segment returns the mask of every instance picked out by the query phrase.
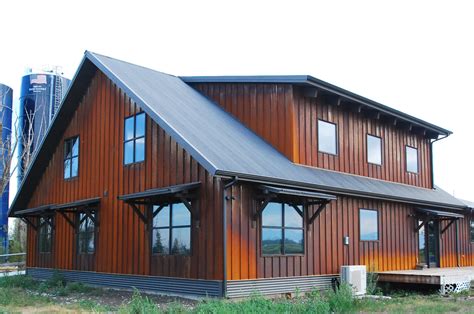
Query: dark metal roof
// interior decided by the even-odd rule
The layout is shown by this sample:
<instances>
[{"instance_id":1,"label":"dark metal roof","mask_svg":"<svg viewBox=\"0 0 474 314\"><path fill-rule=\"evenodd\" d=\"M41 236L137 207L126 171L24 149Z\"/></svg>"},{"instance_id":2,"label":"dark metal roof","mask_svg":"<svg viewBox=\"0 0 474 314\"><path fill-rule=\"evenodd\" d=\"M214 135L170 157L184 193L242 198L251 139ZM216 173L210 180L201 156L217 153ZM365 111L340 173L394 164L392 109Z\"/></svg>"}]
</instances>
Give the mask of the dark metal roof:
<instances>
[{"instance_id":1,"label":"dark metal roof","mask_svg":"<svg viewBox=\"0 0 474 314\"><path fill-rule=\"evenodd\" d=\"M11 206L10 211L20 210L25 208L60 138L70 121L94 73L99 69L139 105L145 112L212 175L229 177L238 176L240 180L255 181L265 184L280 185L284 187L299 188L321 192L406 202L426 206L445 207L455 209L465 209L466 205L440 189L433 190L316 168L294 164L269 144L221 108L177 77L90 52L86 52L83 60L54 120L33 159L20 188Z\"/></svg>"},{"instance_id":2,"label":"dark metal roof","mask_svg":"<svg viewBox=\"0 0 474 314\"><path fill-rule=\"evenodd\" d=\"M201 182L194 182L185 184L177 185L161 188L151 189L141 192L133 193L119 196L118 199L120 200L127 201L139 199L143 199L152 197L159 196L174 194L181 192L195 189L201 186Z\"/></svg>"},{"instance_id":3,"label":"dark metal roof","mask_svg":"<svg viewBox=\"0 0 474 314\"><path fill-rule=\"evenodd\" d=\"M462 203L463 203L468 207L471 209L474 209L474 202L468 201L469 200L459 199Z\"/></svg>"},{"instance_id":4,"label":"dark metal roof","mask_svg":"<svg viewBox=\"0 0 474 314\"><path fill-rule=\"evenodd\" d=\"M263 83L290 84L303 86L314 87L328 93L339 96L343 99L357 103L378 111L384 114L426 129L441 135L447 136L453 133L448 130L407 114L395 109L349 91L309 75L282 75L280 76L201 76L181 77L181 79L187 83Z\"/></svg>"},{"instance_id":5,"label":"dark metal roof","mask_svg":"<svg viewBox=\"0 0 474 314\"><path fill-rule=\"evenodd\" d=\"M101 198L99 197L94 197L96 198L92 198L79 200L73 202L52 206L52 209L55 210L69 209L78 207L94 205L100 203Z\"/></svg>"},{"instance_id":6,"label":"dark metal roof","mask_svg":"<svg viewBox=\"0 0 474 314\"><path fill-rule=\"evenodd\" d=\"M282 195L286 195L302 197L314 199L333 200L337 199L337 196L322 193L311 191L300 190L284 188L265 185L263 185L260 187L263 191Z\"/></svg>"},{"instance_id":7,"label":"dark metal roof","mask_svg":"<svg viewBox=\"0 0 474 314\"><path fill-rule=\"evenodd\" d=\"M461 214L444 211L435 210L422 208L417 208L416 210L421 213L426 215L427 216L443 218L464 218L464 215Z\"/></svg>"}]
</instances>

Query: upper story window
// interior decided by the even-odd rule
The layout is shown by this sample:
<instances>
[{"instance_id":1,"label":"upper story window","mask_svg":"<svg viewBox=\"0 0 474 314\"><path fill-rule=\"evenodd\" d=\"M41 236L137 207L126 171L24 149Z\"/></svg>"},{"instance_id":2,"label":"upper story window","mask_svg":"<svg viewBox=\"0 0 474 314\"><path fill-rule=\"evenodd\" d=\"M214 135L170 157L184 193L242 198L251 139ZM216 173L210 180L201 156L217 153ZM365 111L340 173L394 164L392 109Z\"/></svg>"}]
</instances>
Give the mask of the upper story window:
<instances>
[{"instance_id":1,"label":"upper story window","mask_svg":"<svg viewBox=\"0 0 474 314\"><path fill-rule=\"evenodd\" d=\"M360 241L378 241L378 210L361 209L359 210L360 236Z\"/></svg>"},{"instance_id":2,"label":"upper story window","mask_svg":"<svg viewBox=\"0 0 474 314\"><path fill-rule=\"evenodd\" d=\"M153 219L152 238L152 250L153 254L172 255L191 255L191 214L187 207L182 203L174 203L161 208ZM156 210L157 206L153 209Z\"/></svg>"},{"instance_id":3,"label":"upper story window","mask_svg":"<svg viewBox=\"0 0 474 314\"><path fill-rule=\"evenodd\" d=\"M368 163L379 165L383 164L382 163L382 138L367 134L367 157Z\"/></svg>"},{"instance_id":4,"label":"upper story window","mask_svg":"<svg viewBox=\"0 0 474 314\"><path fill-rule=\"evenodd\" d=\"M406 146L406 171L414 173L418 173L418 150L415 148L408 146Z\"/></svg>"},{"instance_id":5,"label":"upper story window","mask_svg":"<svg viewBox=\"0 0 474 314\"><path fill-rule=\"evenodd\" d=\"M262 213L262 254L267 255L281 255L304 254L304 242L303 211L302 206L297 206L296 208L291 205L282 203L271 202L267 204Z\"/></svg>"},{"instance_id":6,"label":"upper story window","mask_svg":"<svg viewBox=\"0 0 474 314\"><path fill-rule=\"evenodd\" d=\"M71 138L65 140L64 151L64 179L68 179L73 178L78 176L79 156L79 138L78 136Z\"/></svg>"},{"instance_id":7,"label":"upper story window","mask_svg":"<svg viewBox=\"0 0 474 314\"><path fill-rule=\"evenodd\" d=\"M51 253L52 249L52 238L53 230L52 225L53 217L40 217L39 238L39 252L42 253Z\"/></svg>"},{"instance_id":8,"label":"upper story window","mask_svg":"<svg viewBox=\"0 0 474 314\"><path fill-rule=\"evenodd\" d=\"M80 254L93 254L95 251L95 233L96 229L95 222L96 215L94 212L90 213L90 216L84 212L78 213L79 225L79 229L77 234L78 240L77 238L78 252Z\"/></svg>"},{"instance_id":9,"label":"upper story window","mask_svg":"<svg viewBox=\"0 0 474 314\"><path fill-rule=\"evenodd\" d=\"M474 218L471 218L470 223L470 236L471 242L474 242Z\"/></svg>"},{"instance_id":10,"label":"upper story window","mask_svg":"<svg viewBox=\"0 0 474 314\"><path fill-rule=\"evenodd\" d=\"M125 119L124 130L124 165L140 162L145 160L145 113L141 113L131 116Z\"/></svg>"},{"instance_id":11,"label":"upper story window","mask_svg":"<svg viewBox=\"0 0 474 314\"><path fill-rule=\"evenodd\" d=\"M318 120L318 149L320 152L332 154L337 155L337 135L336 124L328 122L322 120Z\"/></svg>"}]
</instances>

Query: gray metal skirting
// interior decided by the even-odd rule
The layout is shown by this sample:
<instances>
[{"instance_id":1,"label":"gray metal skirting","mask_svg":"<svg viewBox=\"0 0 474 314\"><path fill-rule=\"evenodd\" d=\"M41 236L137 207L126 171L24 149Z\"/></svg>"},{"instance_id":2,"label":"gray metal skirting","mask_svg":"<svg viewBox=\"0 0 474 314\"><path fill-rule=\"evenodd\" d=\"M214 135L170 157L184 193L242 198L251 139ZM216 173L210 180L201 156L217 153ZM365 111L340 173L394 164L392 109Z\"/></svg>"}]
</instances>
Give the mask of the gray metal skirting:
<instances>
[{"instance_id":1,"label":"gray metal skirting","mask_svg":"<svg viewBox=\"0 0 474 314\"><path fill-rule=\"evenodd\" d=\"M27 275L44 280L50 279L54 273L58 273L64 277L66 281L75 281L90 285L107 287L121 289L128 289L135 288L139 290L174 295L212 297L220 297L222 294L222 281L216 280L204 280L151 276L144 276L115 274L95 272L79 271L62 270L42 268L27 268Z\"/></svg>"},{"instance_id":2,"label":"gray metal skirting","mask_svg":"<svg viewBox=\"0 0 474 314\"><path fill-rule=\"evenodd\" d=\"M278 278L273 278L250 280L231 280L227 281L227 297L234 298L246 297L256 292L265 295L273 295L287 293L293 293L297 291L302 292L310 291L314 289L321 290L330 289L334 286L335 280L339 280L339 275L323 275L321 276L284 277Z\"/></svg>"}]
</instances>

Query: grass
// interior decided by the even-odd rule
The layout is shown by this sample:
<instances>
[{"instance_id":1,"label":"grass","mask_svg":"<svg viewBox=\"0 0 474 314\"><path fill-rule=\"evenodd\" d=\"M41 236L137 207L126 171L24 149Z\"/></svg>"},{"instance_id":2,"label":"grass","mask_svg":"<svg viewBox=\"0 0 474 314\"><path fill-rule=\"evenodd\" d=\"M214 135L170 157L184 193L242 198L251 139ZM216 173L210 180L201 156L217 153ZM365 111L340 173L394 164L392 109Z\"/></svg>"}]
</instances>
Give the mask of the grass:
<instances>
[{"instance_id":1,"label":"grass","mask_svg":"<svg viewBox=\"0 0 474 314\"><path fill-rule=\"evenodd\" d=\"M393 299L359 299L353 298L350 286L342 285L335 291L327 291L323 292L315 290L303 295L297 291L295 298L282 298L272 299L266 298L256 293L241 301L236 301L217 299L205 299L195 303L170 302L171 298L164 302L158 297L143 295L136 291L124 301L120 298L117 306L101 304L118 292L107 292L101 289L92 288L79 283L68 283L60 275L55 275L50 280L42 282L34 280L27 276L17 276L0 278L0 312L20 312L25 309L32 308L39 309L45 312L52 309L56 311L67 310L92 312L144 313L193 313L200 314L227 313L231 314L236 313L360 313L382 312L387 313L444 313L449 312L474 313L474 292L458 294L447 297L443 297L435 293L427 294L404 290L389 290ZM75 300L66 304L59 302L64 299Z\"/></svg>"}]
</instances>

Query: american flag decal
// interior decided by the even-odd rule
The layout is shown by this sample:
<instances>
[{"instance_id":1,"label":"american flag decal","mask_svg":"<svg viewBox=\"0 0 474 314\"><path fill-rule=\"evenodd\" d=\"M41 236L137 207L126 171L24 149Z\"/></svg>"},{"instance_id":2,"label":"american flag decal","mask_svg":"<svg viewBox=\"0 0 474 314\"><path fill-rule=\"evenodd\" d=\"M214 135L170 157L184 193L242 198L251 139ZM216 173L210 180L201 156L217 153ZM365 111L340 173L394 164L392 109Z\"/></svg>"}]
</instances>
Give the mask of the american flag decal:
<instances>
[{"instance_id":1,"label":"american flag decal","mask_svg":"<svg viewBox=\"0 0 474 314\"><path fill-rule=\"evenodd\" d=\"M36 75L36 78L33 78L33 76L30 77L30 84L45 84L47 83L47 79L46 75Z\"/></svg>"}]
</instances>

